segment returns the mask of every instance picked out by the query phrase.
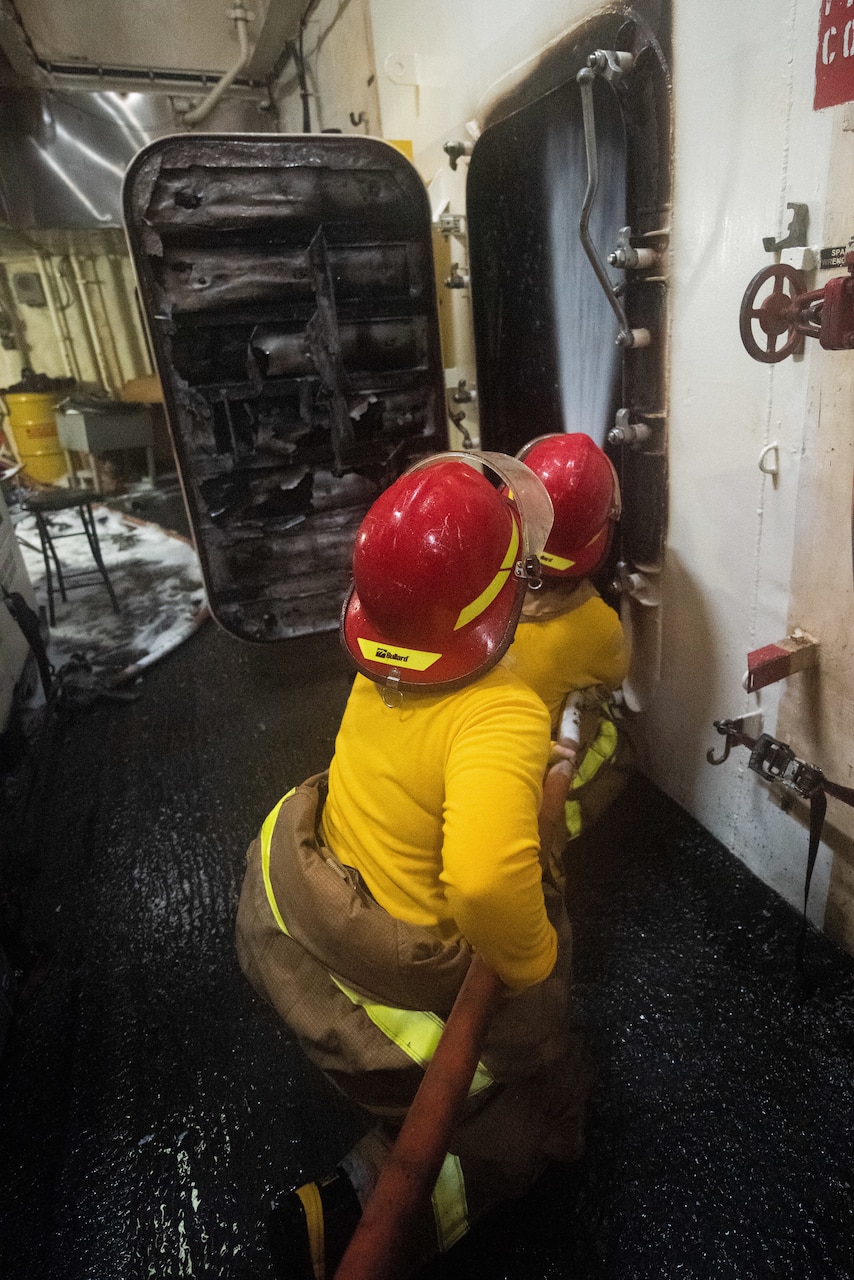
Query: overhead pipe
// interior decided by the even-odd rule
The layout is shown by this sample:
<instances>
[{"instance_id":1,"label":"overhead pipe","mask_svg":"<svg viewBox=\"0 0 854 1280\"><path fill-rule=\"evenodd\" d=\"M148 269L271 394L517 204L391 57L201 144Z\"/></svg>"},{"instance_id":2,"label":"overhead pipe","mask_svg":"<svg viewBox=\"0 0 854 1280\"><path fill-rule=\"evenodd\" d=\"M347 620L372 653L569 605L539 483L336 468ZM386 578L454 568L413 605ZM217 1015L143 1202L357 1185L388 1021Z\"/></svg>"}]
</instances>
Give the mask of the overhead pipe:
<instances>
[{"instance_id":1,"label":"overhead pipe","mask_svg":"<svg viewBox=\"0 0 854 1280\"><path fill-rule=\"evenodd\" d=\"M114 327L110 321L110 314L103 288L98 258L93 255L80 260L84 265L88 262L84 277L92 310L95 332L109 372L110 385L115 395L119 395L124 382L124 375L120 355L114 335ZM103 319L99 326L98 315Z\"/></svg>"},{"instance_id":2,"label":"overhead pipe","mask_svg":"<svg viewBox=\"0 0 854 1280\"><path fill-rule=\"evenodd\" d=\"M481 1046L504 985L496 973L475 953L438 1044L396 1140L335 1275L335 1280L396 1280L407 1271L404 1262L406 1234L418 1209L429 1199L443 1164L454 1125L458 1122L480 1056Z\"/></svg>"},{"instance_id":3,"label":"overhead pipe","mask_svg":"<svg viewBox=\"0 0 854 1280\"><path fill-rule=\"evenodd\" d=\"M251 49L248 34L248 23L254 20L254 15L247 10L241 0L236 0L234 7L227 11L227 16L235 22L240 52L237 61L229 68L203 101L183 115L183 124L190 126L195 125L207 117L239 74L248 65L251 55Z\"/></svg>"},{"instance_id":4,"label":"overhead pipe","mask_svg":"<svg viewBox=\"0 0 854 1280\"><path fill-rule=\"evenodd\" d=\"M48 275L44 258L39 253L35 259L38 272L48 309L64 370L66 376L79 380L79 369L75 372L71 359L68 346L68 335L61 329L52 283Z\"/></svg>"},{"instance_id":5,"label":"overhead pipe","mask_svg":"<svg viewBox=\"0 0 854 1280\"><path fill-rule=\"evenodd\" d=\"M118 390L111 375L105 352L100 337L88 294L88 282L85 278L78 256L72 253L69 258L82 307L90 342L104 389L109 393L115 395Z\"/></svg>"},{"instance_id":6,"label":"overhead pipe","mask_svg":"<svg viewBox=\"0 0 854 1280\"><path fill-rule=\"evenodd\" d=\"M57 302L57 313L64 341L72 368L72 373L79 384L83 381L82 367L67 313L74 304L72 292L68 281L61 270L62 259L48 254L45 257L45 270L54 288ZM65 296L63 301L63 291Z\"/></svg>"},{"instance_id":7,"label":"overhead pipe","mask_svg":"<svg viewBox=\"0 0 854 1280\"><path fill-rule=\"evenodd\" d=\"M8 329L14 340L14 347L20 354L22 369L28 366L32 367L33 357L33 349L27 338L27 331L21 319L10 284L8 270L9 264L4 261L0 263L0 310L8 321Z\"/></svg>"},{"instance_id":8,"label":"overhead pipe","mask_svg":"<svg viewBox=\"0 0 854 1280\"><path fill-rule=\"evenodd\" d=\"M104 330L107 336L112 353L112 361L116 374L117 387L120 392L126 381L125 372L122 363L122 356L116 341L115 332L116 327L109 323L110 309L101 274L98 269L98 260L92 257L93 273L92 286L97 295L101 311L105 319ZM117 260L117 255L106 255L104 265L112 271L115 287L115 277L110 259ZM117 306L119 301L118 291L114 288L114 299Z\"/></svg>"},{"instance_id":9,"label":"overhead pipe","mask_svg":"<svg viewBox=\"0 0 854 1280\"><path fill-rule=\"evenodd\" d=\"M312 130L310 100L312 95L308 87L305 64L304 41L304 34L310 15L320 0L309 0L300 19L297 43L289 42L288 49L295 65L302 107L302 116L303 132L309 134Z\"/></svg>"}]
</instances>

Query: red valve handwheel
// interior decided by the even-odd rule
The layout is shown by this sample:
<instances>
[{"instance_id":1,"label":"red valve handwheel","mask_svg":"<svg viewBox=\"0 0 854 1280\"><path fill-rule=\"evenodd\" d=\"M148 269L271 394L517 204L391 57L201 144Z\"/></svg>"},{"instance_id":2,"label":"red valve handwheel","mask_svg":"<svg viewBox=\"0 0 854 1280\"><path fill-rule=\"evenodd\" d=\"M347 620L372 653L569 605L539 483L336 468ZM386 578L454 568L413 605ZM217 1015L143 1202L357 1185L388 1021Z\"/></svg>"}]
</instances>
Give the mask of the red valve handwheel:
<instances>
[{"instance_id":1,"label":"red valve handwheel","mask_svg":"<svg viewBox=\"0 0 854 1280\"><path fill-rule=\"evenodd\" d=\"M797 326L800 318L798 299L807 292L803 273L783 263L771 265L759 271L752 279L743 297L739 315L740 334L744 346L750 356L759 362L772 363L778 362L803 349L803 333ZM773 280L773 289L757 306L756 300L764 284ZM764 346L754 337L753 324L757 322L764 337ZM786 334L783 344L778 347L777 341ZM788 283L790 292L785 289Z\"/></svg>"}]
</instances>

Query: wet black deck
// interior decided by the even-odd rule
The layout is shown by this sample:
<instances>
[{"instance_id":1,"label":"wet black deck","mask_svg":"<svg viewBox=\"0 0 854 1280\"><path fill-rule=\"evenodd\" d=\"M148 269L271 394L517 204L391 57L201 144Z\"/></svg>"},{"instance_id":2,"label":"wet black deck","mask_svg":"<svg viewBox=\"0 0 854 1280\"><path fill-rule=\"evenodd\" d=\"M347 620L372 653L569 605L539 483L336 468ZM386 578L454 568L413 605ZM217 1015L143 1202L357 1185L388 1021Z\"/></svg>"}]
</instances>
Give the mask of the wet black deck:
<instances>
[{"instance_id":1,"label":"wet black deck","mask_svg":"<svg viewBox=\"0 0 854 1280\"><path fill-rule=\"evenodd\" d=\"M243 646L210 625L146 676L138 703L99 703L66 722L51 745L48 782L27 847L11 848L7 814L3 877L21 901L25 941L55 951L55 962L15 1027L3 1069L0 1109L0 1276L14 1280L156 1280L186 1276L262 1280L270 1275L260 1222L270 1193L324 1171L342 1155L361 1123L298 1051L239 975L232 948L233 919L245 847L274 801L293 783L327 763L351 678L335 634L296 640L274 649ZM639 779L579 857L572 897L580 993L601 1064L588 1152L579 1166L547 1174L534 1194L497 1212L430 1272L435 1278L733 1278L854 1276L854 962L811 933L808 954L818 991L800 1004L792 968L798 918L656 788Z\"/></svg>"}]
</instances>

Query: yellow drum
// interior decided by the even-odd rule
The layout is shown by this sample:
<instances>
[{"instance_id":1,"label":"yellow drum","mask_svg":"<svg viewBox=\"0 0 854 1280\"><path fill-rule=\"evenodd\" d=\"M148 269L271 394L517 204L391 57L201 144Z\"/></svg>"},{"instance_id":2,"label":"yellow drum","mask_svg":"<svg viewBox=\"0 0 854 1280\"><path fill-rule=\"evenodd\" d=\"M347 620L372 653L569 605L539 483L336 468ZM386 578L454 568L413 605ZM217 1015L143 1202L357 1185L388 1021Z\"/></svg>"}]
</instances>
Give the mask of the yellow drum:
<instances>
[{"instance_id":1,"label":"yellow drum","mask_svg":"<svg viewBox=\"0 0 854 1280\"><path fill-rule=\"evenodd\" d=\"M68 470L63 449L58 436L55 409L58 402L63 398L63 394L23 393L6 393L4 397L8 412L6 431L11 445L23 469L31 479L50 485L65 476Z\"/></svg>"}]
</instances>

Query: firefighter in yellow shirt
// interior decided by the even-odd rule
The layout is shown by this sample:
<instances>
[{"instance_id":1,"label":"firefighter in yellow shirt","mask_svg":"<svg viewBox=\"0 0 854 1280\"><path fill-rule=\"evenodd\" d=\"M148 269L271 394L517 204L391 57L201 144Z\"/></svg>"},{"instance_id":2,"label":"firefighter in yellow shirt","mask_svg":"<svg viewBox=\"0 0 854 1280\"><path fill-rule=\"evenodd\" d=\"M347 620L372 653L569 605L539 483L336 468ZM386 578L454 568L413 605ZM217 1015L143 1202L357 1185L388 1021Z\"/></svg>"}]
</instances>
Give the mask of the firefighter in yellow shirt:
<instances>
[{"instance_id":1,"label":"firefighter in yellow shirt","mask_svg":"<svg viewBox=\"0 0 854 1280\"><path fill-rule=\"evenodd\" d=\"M406 1244L412 1267L454 1243L495 1201L525 1192L550 1159L573 1159L579 1155L590 1066L569 1029L571 933L561 895L542 877L537 823L550 750L550 720L541 700L526 684L497 664L512 639L527 584L539 578L538 559L551 522L551 505L541 483L518 460L491 455L441 455L411 469L379 497L360 527L354 551L352 589L342 617L342 640L358 669L328 772L299 786L274 808L249 852L237 923L238 958L248 978L295 1031L311 1060L380 1123L343 1159L331 1179L302 1187L279 1200L271 1219L271 1248L281 1275L309 1278L333 1273L414 1095L475 949L502 979L506 992L491 1025L462 1122L455 1128L432 1198ZM477 466L496 469L513 497L491 485Z\"/></svg>"},{"instance_id":2,"label":"firefighter in yellow shirt","mask_svg":"<svg viewBox=\"0 0 854 1280\"><path fill-rule=\"evenodd\" d=\"M613 696L629 672L629 649L618 614L602 599L590 579L606 560L620 513L620 493L617 475L608 457L590 437L580 432L543 436L529 443L518 455L542 481L553 502L554 520L542 557L543 589L527 593L515 639L502 664L530 685L545 702L551 719L554 758L567 757L575 774L565 812L568 835L573 837L614 797L624 776L629 752L625 735L618 736L613 714ZM553 854L552 874L560 877L560 847L567 841L565 832Z\"/></svg>"}]
</instances>

